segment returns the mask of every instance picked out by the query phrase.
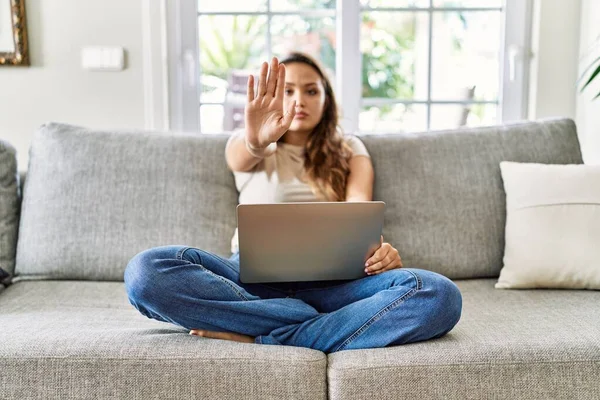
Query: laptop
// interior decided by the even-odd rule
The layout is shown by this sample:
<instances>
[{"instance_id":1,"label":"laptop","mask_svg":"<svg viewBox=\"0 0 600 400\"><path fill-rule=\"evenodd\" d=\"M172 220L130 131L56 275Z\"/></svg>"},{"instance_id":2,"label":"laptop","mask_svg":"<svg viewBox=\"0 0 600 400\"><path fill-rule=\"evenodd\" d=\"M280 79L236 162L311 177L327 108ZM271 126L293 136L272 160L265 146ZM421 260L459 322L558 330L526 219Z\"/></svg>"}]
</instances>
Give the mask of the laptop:
<instances>
[{"instance_id":1,"label":"laptop","mask_svg":"<svg viewBox=\"0 0 600 400\"><path fill-rule=\"evenodd\" d=\"M260 204L241 204L237 206L237 216L239 245L240 279L241 283L258 283L330 280L350 280L365 277L364 264L379 246L383 225L385 203L381 201L369 201L365 202L307 202Z\"/></svg>"}]
</instances>

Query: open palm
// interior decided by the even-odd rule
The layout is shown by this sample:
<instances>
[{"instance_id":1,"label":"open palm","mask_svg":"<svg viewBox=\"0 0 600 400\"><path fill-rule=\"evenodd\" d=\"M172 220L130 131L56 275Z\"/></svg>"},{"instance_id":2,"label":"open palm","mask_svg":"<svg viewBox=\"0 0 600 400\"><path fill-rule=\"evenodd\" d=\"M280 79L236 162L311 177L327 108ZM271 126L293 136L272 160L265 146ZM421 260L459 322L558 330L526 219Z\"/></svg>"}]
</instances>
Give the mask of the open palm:
<instances>
[{"instance_id":1,"label":"open palm","mask_svg":"<svg viewBox=\"0 0 600 400\"><path fill-rule=\"evenodd\" d=\"M245 113L246 140L252 148L265 148L271 143L277 141L289 128L295 115L295 101L291 102L286 113L284 110L285 66L274 57L271 62L270 71L266 62L262 63L256 94L254 87L254 78L251 74L248 80L248 95Z\"/></svg>"}]
</instances>

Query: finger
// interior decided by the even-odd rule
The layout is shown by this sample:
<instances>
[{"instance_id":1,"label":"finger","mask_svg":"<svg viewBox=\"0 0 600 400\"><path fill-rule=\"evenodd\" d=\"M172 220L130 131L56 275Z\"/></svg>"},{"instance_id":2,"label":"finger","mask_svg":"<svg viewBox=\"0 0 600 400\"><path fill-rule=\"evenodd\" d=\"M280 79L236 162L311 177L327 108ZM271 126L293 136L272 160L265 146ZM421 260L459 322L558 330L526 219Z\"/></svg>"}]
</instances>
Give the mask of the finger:
<instances>
[{"instance_id":1,"label":"finger","mask_svg":"<svg viewBox=\"0 0 600 400\"><path fill-rule=\"evenodd\" d=\"M369 275L374 273L383 268L383 262L379 261L365 269L365 273L369 274Z\"/></svg>"},{"instance_id":2,"label":"finger","mask_svg":"<svg viewBox=\"0 0 600 400\"><path fill-rule=\"evenodd\" d=\"M384 259L384 258L390 250L388 246L381 246L374 254L373 256L366 261L365 266L366 267L367 267L376 263Z\"/></svg>"},{"instance_id":3,"label":"finger","mask_svg":"<svg viewBox=\"0 0 600 400\"><path fill-rule=\"evenodd\" d=\"M391 265L394 260L389 254L380 261L367 268L368 273L369 272L376 272L379 270L385 269Z\"/></svg>"},{"instance_id":4,"label":"finger","mask_svg":"<svg viewBox=\"0 0 600 400\"><path fill-rule=\"evenodd\" d=\"M389 256L391 259L390 263L394 264L395 266L396 264L400 267L402 267L402 260L398 251L398 250L392 247L391 252L390 250Z\"/></svg>"},{"instance_id":5,"label":"finger","mask_svg":"<svg viewBox=\"0 0 600 400\"><path fill-rule=\"evenodd\" d=\"M271 96L275 96L275 91L277 82L279 66L278 68L278 64L279 65L278 61L276 57L273 57L269 73L267 84L267 94Z\"/></svg>"},{"instance_id":6,"label":"finger","mask_svg":"<svg viewBox=\"0 0 600 400\"><path fill-rule=\"evenodd\" d=\"M382 261L382 260L385 256L385 251L383 248L379 248L373 255L373 256L368 259L365 263L365 267L369 267L373 265L378 262Z\"/></svg>"},{"instance_id":7,"label":"finger","mask_svg":"<svg viewBox=\"0 0 600 400\"><path fill-rule=\"evenodd\" d=\"M261 66L260 74L259 78L258 85L257 97L261 97L265 95L266 91L266 84L267 76L268 64L264 61Z\"/></svg>"},{"instance_id":8,"label":"finger","mask_svg":"<svg viewBox=\"0 0 600 400\"><path fill-rule=\"evenodd\" d=\"M375 274L380 273L394 269L398 268L402 268L403 266L401 262L397 257L396 259L394 259L387 265L375 272L373 273Z\"/></svg>"},{"instance_id":9,"label":"finger","mask_svg":"<svg viewBox=\"0 0 600 400\"><path fill-rule=\"evenodd\" d=\"M383 268L387 265L386 261L382 260L381 260L365 268L365 273L370 274L375 272Z\"/></svg>"},{"instance_id":10,"label":"finger","mask_svg":"<svg viewBox=\"0 0 600 400\"><path fill-rule=\"evenodd\" d=\"M400 267L393 263L392 263L385 265L385 262L382 262L383 266L380 268L378 270L367 273L369 275L375 275L394 269Z\"/></svg>"},{"instance_id":11,"label":"finger","mask_svg":"<svg viewBox=\"0 0 600 400\"><path fill-rule=\"evenodd\" d=\"M381 235L380 238L380 245L383 245L383 239L384 241L383 236L384 235Z\"/></svg>"},{"instance_id":12,"label":"finger","mask_svg":"<svg viewBox=\"0 0 600 400\"><path fill-rule=\"evenodd\" d=\"M278 76L275 95L276 99L278 102L283 101L283 96L285 89L285 78L286 74L285 65L280 63L279 67Z\"/></svg>"},{"instance_id":13,"label":"finger","mask_svg":"<svg viewBox=\"0 0 600 400\"><path fill-rule=\"evenodd\" d=\"M293 100L288 108L288 110L282 119L281 126L287 130L290 126L293 120L296 113L295 110L295 106L296 102L297 101Z\"/></svg>"},{"instance_id":14,"label":"finger","mask_svg":"<svg viewBox=\"0 0 600 400\"><path fill-rule=\"evenodd\" d=\"M248 78L248 85L247 89L248 97L247 99L249 103L250 102L254 100L254 94L255 96L254 89L254 79L253 75L250 75Z\"/></svg>"}]
</instances>

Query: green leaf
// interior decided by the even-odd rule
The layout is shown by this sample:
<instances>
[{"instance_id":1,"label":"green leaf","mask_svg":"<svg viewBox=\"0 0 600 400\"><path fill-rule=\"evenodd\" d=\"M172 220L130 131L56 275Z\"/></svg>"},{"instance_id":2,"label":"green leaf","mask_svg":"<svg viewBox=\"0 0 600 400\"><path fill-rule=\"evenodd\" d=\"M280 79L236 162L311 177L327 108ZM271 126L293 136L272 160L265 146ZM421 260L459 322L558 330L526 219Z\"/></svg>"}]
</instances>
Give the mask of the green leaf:
<instances>
[{"instance_id":1,"label":"green leaf","mask_svg":"<svg viewBox=\"0 0 600 400\"><path fill-rule=\"evenodd\" d=\"M582 91L591 83L598 74L600 74L600 66L599 64L588 80L584 85L581 90Z\"/></svg>"},{"instance_id":2,"label":"green leaf","mask_svg":"<svg viewBox=\"0 0 600 400\"><path fill-rule=\"evenodd\" d=\"M244 32L246 35L250 34L251 30L257 21L259 19L255 16L252 16L248 18L246 26L244 30Z\"/></svg>"},{"instance_id":3,"label":"green leaf","mask_svg":"<svg viewBox=\"0 0 600 400\"><path fill-rule=\"evenodd\" d=\"M585 76L593 67L599 60L600 62L600 56L597 58L592 62L589 65L582 73L580 77L577 81L577 85L579 85L582 80L583 80Z\"/></svg>"},{"instance_id":4,"label":"green leaf","mask_svg":"<svg viewBox=\"0 0 600 400\"><path fill-rule=\"evenodd\" d=\"M211 66L211 70L218 70L219 66L219 61L217 57L210 48L207 47L203 50L208 60L212 65ZM205 69L207 69L206 66Z\"/></svg>"}]
</instances>

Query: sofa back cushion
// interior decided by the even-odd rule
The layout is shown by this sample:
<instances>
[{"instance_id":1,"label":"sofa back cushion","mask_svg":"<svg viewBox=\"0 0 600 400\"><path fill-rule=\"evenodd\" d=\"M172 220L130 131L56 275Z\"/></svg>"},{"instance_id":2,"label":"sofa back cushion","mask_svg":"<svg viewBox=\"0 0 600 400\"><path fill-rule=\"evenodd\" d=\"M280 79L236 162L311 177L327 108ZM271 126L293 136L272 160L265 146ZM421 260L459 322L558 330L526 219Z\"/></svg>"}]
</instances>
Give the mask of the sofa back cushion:
<instances>
[{"instance_id":1,"label":"sofa back cushion","mask_svg":"<svg viewBox=\"0 0 600 400\"><path fill-rule=\"evenodd\" d=\"M17 168L16 149L6 141L0 140L0 283L7 282L11 277L14 271L19 218L20 196L20 189Z\"/></svg>"},{"instance_id":2,"label":"sofa back cushion","mask_svg":"<svg viewBox=\"0 0 600 400\"><path fill-rule=\"evenodd\" d=\"M200 135L177 133L92 131L81 127L52 123L42 127L34 136L30 153L30 163L25 186L15 272L22 278L121 280L128 260L139 251L159 245L178 244L197 247L229 257L230 238L235 231L237 195L232 174L227 168L224 157L227 135ZM505 197L499 164L501 160L561 164L582 164L582 159L575 126L571 120L561 119L482 128L412 134L366 135L360 137L370 152L375 170L374 199L386 201L384 238L400 250L405 266L434 270L452 278L497 277L502 266L506 214Z\"/></svg>"},{"instance_id":3,"label":"sofa back cushion","mask_svg":"<svg viewBox=\"0 0 600 400\"><path fill-rule=\"evenodd\" d=\"M71 125L50 123L43 126L35 133L31 144L29 165L24 187L21 221L16 262L17 279L65 279L122 280L127 262L137 253L150 247L172 244L188 245L210 250L224 256L229 256L230 239L236 225L235 208L237 204L237 193L232 175L224 161L224 150L228 135L197 135L180 133L94 131Z\"/></svg>"},{"instance_id":4,"label":"sofa back cushion","mask_svg":"<svg viewBox=\"0 0 600 400\"><path fill-rule=\"evenodd\" d=\"M497 277L502 266L506 213L506 199L499 165L501 161L531 162L551 164L579 164L583 163L575 124L566 118L536 122L530 122L501 126L412 134L371 135L361 137L372 157L376 178L373 199L386 201L384 238L399 250L405 267L423 268L439 272L453 279L464 278Z\"/></svg>"}]
</instances>

